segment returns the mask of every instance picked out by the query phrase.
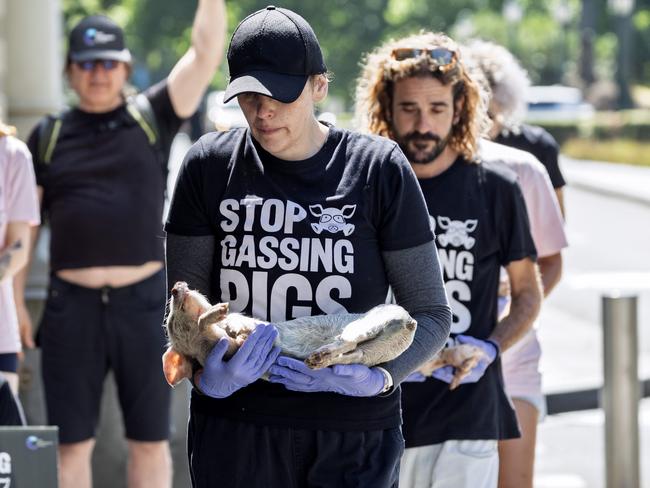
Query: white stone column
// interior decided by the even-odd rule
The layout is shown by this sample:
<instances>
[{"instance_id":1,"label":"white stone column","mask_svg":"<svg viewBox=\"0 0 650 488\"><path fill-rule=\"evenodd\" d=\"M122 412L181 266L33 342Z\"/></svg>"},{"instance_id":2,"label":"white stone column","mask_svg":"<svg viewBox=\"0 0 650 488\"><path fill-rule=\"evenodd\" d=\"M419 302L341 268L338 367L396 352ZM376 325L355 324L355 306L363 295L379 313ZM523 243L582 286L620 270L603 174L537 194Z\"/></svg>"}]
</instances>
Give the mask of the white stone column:
<instances>
[{"instance_id":1,"label":"white stone column","mask_svg":"<svg viewBox=\"0 0 650 488\"><path fill-rule=\"evenodd\" d=\"M9 122L17 127L21 138L25 139L39 118L46 113L59 111L62 106L63 81L62 77L64 50L62 35L62 14L59 0L0 0L5 6L4 18L5 56L7 69L5 75L4 89L8 104L7 117Z\"/></svg>"},{"instance_id":2,"label":"white stone column","mask_svg":"<svg viewBox=\"0 0 650 488\"><path fill-rule=\"evenodd\" d=\"M6 72L7 68L6 47L6 23L5 19L6 13L6 0L0 0L0 120L6 121L7 117L7 99L5 91L6 91Z\"/></svg>"}]
</instances>

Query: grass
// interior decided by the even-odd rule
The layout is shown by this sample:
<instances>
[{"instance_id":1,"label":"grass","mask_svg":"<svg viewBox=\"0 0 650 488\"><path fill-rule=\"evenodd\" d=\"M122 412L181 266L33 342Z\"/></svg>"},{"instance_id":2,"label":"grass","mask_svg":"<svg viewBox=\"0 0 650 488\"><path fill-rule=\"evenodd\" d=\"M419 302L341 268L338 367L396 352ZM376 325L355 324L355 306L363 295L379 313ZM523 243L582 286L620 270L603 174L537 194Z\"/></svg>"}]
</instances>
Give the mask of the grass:
<instances>
[{"instance_id":1,"label":"grass","mask_svg":"<svg viewBox=\"0 0 650 488\"><path fill-rule=\"evenodd\" d=\"M562 146L561 150L563 154L571 158L622 163L650 167L650 142L643 142L627 139L597 140L586 138L574 138L566 141Z\"/></svg>"}]
</instances>

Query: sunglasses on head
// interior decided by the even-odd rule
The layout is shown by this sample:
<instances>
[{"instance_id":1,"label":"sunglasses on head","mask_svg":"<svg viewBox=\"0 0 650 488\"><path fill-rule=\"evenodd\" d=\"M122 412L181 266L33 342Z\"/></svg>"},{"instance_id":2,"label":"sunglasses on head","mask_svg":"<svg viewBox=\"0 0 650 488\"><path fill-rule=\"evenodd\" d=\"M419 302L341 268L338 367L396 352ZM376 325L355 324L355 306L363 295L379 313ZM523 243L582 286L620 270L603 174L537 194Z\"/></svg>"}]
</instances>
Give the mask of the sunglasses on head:
<instances>
[{"instance_id":1,"label":"sunglasses on head","mask_svg":"<svg viewBox=\"0 0 650 488\"><path fill-rule=\"evenodd\" d=\"M98 65L102 66L104 70L112 70L116 68L119 62L115 60L103 59L96 59L94 60L80 61L75 64L83 71L91 71L95 69Z\"/></svg>"},{"instance_id":2,"label":"sunglasses on head","mask_svg":"<svg viewBox=\"0 0 650 488\"><path fill-rule=\"evenodd\" d=\"M455 63L457 59L457 55L455 51L441 47L426 49L418 48L395 48L392 52L392 56L395 60L400 61L426 56L430 58L439 68L451 68Z\"/></svg>"}]
</instances>

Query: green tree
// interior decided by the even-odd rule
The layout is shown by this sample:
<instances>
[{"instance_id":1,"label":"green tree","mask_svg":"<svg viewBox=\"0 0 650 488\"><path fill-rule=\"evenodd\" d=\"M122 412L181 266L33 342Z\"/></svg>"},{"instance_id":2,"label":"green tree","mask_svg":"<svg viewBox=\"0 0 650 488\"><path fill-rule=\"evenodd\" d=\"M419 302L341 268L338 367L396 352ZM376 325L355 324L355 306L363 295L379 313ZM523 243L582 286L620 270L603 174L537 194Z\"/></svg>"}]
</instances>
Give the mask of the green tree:
<instances>
[{"instance_id":1,"label":"green tree","mask_svg":"<svg viewBox=\"0 0 650 488\"><path fill-rule=\"evenodd\" d=\"M313 27L322 45L328 67L335 74L330 92L350 104L363 55L386 39L416 32L422 29L449 32L459 40L478 37L505 45L510 48L528 70L535 83L577 82L579 70L577 66L581 50L579 29L582 0L460 0L452 2L433 2L429 0L333 0L323 1L285 0L280 6L292 9L305 17ZM63 0L67 30L85 14L105 12L125 27L128 42L136 60L135 83L142 85L157 81L165 76L189 45L191 26L197 0ZM616 28L606 0L592 0L595 20L595 60L598 76L610 76L616 61ZM650 45L650 0L637 0L633 19L634 43L632 79L645 84L650 78L650 51L638 47ZM229 35L245 16L268 5L268 0L239 0L228 3ZM521 9L522 16L520 22L508 23L503 16L504 4L515 1ZM227 81L227 66L224 61L213 83L214 88L223 88ZM558 15L568 9L569 17Z\"/></svg>"}]
</instances>

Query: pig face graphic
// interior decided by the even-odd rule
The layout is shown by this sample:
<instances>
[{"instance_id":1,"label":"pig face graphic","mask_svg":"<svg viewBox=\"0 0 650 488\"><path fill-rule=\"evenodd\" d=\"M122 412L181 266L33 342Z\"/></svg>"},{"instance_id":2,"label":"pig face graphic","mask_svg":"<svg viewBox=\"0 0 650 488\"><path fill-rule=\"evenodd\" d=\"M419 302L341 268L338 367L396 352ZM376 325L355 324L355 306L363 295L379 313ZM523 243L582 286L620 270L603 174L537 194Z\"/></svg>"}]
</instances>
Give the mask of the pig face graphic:
<instances>
[{"instance_id":1,"label":"pig face graphic","mask_svg":"<svg viewBox=\"0 0 650 488\"><path fill-rule=\"evenodd\" d=\"M318 234L324 231L332 233L342 232L346 236L351 235L356 227L352 224L346 222L354 213L356 209L356 205L346 205L341 209L331 207L327 208L323 208L321 204L316 205L310 205L309 209L312 215L319 218L318 222L311 224L312 229Z\"/></svg>"},{"instance_id":2,"label":"pig face graphic","mask_svg":"<svg viewBox=\"0 0 650 488\"><path fill-rule=\"evenodd\" d=\"M444 247L450 245L454 247L463 247L467 250L471 249L475 244L476 240L468 235L476 229L478 222L476 219L470 219L465 221L453 220L447 217L439 216L438 221L439 228L445 231L437 236L437 241Z\"/></svg>"}]
</instances>

